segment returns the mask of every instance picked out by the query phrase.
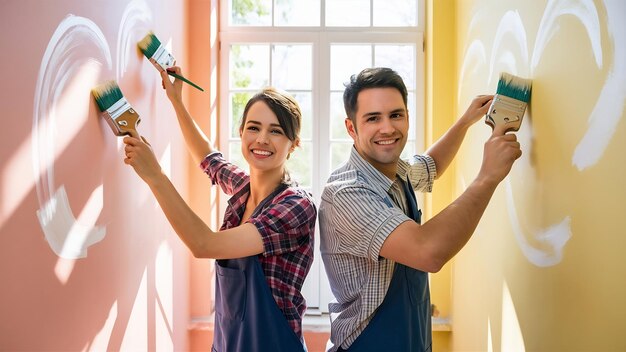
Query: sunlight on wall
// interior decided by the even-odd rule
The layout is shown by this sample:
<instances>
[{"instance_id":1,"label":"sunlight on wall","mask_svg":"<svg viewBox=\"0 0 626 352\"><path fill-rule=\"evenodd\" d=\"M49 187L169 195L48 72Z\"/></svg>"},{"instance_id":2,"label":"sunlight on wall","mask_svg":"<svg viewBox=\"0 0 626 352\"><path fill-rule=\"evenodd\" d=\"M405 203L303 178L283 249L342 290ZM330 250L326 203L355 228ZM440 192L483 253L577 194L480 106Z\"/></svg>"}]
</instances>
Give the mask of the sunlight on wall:
<instances>
[{"instance_id":1,"label":"sunlight on wall","mask_svg":"<svg viewBox=\"0 0 626 352\"><path fill-rule=\"evenodd\" d=\"M118 304L116 300L111 307L109 313L101 330L96 334L94 338L84 351L104 351L108 350L109 342L117 319L118 311Z\"/></svg>"},{"instance_id":2,"label":"sunlight on wall","mask_svg":"<svg viewBox=\"0 0 626 352\"><path fill-rule=\"evenodd\" d=\"M507 283L503 281L502 302L502 338L501 351L514 352L521 352L525 351L525 347L524 340L517 315L514 303L509 290Z\"/></svg>"},{"instance_id":3,"label":"sunlight on wall","mask_svg":"<svg viewBox=\"0 0 626 352\"><path fill-rule=\"evenodd\" d=\"M488 317L487 324L487 340L486 344L487 348L487 352L493 352L493 341L492 332L491 321Z\"/></svg>"},{"instance_id":4,"label":"sunlight on wall","mask_svg":"<svg viewBox=\"0 0 626 352\"><path fill-rule=\"evenodd\" d=\"M156 342L157 350L170 351L174 350L173 341L173 316L174 312L173 301L173 266L174 266L172 249L167 242L162 242L158 250L155 260L155 279L156 297L155 302L156 320L155 324L156 328Z\"/></svg>"},{"instance_id":5,"label":"sunlight on wall","mask_svg":"<svg viewBox=\"0 0 626 352\"><path fill-rule=\"evenodd\" d=\"M159 163L161 166L162 170L167 177L171 179L172 177L172 154L171 145L172 144L168 143L159 159Z\"/></svg>"},{"instance_id":6,"label":"sunlight on wall","mask_svg":"<svg viewBox=\"0 0 626 352\"><path fill-rule=\"evenodd\" d=\"M147 284L147 269L144 269L142 276L141 282L137 290L137 292L128 321L126 325L126 329L123 335L123 339L119 349L122 351L148 351L148 327L149 325L147 321L148 313L148 299L147 295L148 291Z\"/></svg>"}]
</instances>

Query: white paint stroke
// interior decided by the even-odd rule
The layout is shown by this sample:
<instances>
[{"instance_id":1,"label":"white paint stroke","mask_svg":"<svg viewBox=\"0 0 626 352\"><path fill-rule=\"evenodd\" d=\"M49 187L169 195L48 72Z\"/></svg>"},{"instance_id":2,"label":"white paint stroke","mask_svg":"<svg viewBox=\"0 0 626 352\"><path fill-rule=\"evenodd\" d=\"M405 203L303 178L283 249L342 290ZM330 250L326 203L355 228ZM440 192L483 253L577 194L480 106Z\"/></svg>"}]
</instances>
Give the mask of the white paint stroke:
<instances>
[{"instance_id":1,"label":"white paint stroke","mask_svg":"<svg viewBox=\"0 0 626 352\"><path fill-rule=\"evenodd\" d=\"M625 3L621 1L606 1L606 8L608 33L611 38L613 50L612 66L607 74L607 78L594 107L588 121L588 129L576 147L571 162L581 171L596 164L602 156L613 136L619 122L623 115L626 99L626 44L626 14Z\"/></svg>"},{"instance_id":2,"label":"white paint stroke","mask_svg":"<svg viewBox=\"0 0 626 352\"><path fill-rule=\"evenodd\" d=\"M461 97L462 87L466 79L466 75L470 74L473 75L477 73L483 66L487 64L486 51L483 43L479 40L473 40L467 49L463 57L463 62L461 66L459 78L459 88L457 94L457 102L460 106L461 101Z\"/></svg>"},{"instance_id":3,"label":"white paint stroke","mask_svg":"<svg viewBox=\"0 0 626 352\"><path fill-rule=\"evenodd\" d=\"M103 239L105 235L105 228L93 226L92 224L86 225L80 224L74 217L72 213L64 186L61 186L56 192L37 213L42 228L46 239L53 251L60 257L68 259L75 259L87 257L87 248Z\"/></svg>"},{"instance_id":4,"label":"white paint stroke","mask_svg":"<svg viewBox=\"0 0 626 352\"><path fill-rule=\"evenodd\" d=\"M118 32L117 45L117 65L116 74L117 80L120 80L126 72L129 57L133 57L138 51L137 42L149 32L152 21L152 13L147 3L143 0L133 0L126 6L122 16Z\"/></svg>"},{"instance_id":5,"label":"white paint stroke","mask_svg":"<svg viewBox=\"0 0 626 352\"><path fill-rule=\"evenodd\" d=\"M508 51L502 52L501 48L505 42L512 43L506 38L512 37L513 43L518 45L519 52L521 56L521 67L527 67L529 55L528 53L526 31L518 11L507 11L500 20L493 43L490 61L490 70L488 78L488 82L492 82L493 76L493 71L495 67L496 60L505 58L509 59L505 63L508 65L509 69L517 71L518 67L516 57L512 52ZM516 74L514 72L509 73Z\"/></svg>"},{"instance_id":6,"label":"white paint stroke","mask_svg":"<svg viewBox=\"0 0 626 352\"><path fill-rule=\"evenodd\" d=\"M35 183L40 209L36 212L45 237L53 251L59 256L68 259L82 258L86 256L86 248L103 239L105 232L104 227L97 227L93 224L84 225L77 222L71 209L64 186L55 189L54 164L58 131L68 132L57 126L55 116L56 104L66 85L82 67L91 65L99 60L84 54L90 46L95 46L98 52L106 60L107 66L111 68L111 57L108 44L102 32L96 24L87 18L72 15L68 15L61 22L53 34L43 55L35 91L33 125L31 136L33 145L32 156L34 174L39 176ZM102 203L97 208L102 209ZM61 140L72 140L67 138Z\"/></svg>"},{"instance_id":7,"label":"white paint stroke","mask_svg":"<svg viewBox=\"0 0 626 352\"><path fill-rule=\"evenodd\" d=\"M506 184L506 192L507 208L515 237L522 252L527 259L533 264L540 267L546 267L553 266L561 262L563 257L563 250L566 244L572 235L570 227L571 219L568 215L559 223L551 226L545 229L534 232L533 240L539 244L539 248L529 243L517 214L518 214L515 204L512 187L508 177L505 182Z\"/></svg>"},{"instance_id":8,"label":"white paint stroke","mask_svg":"<svg viewBox=\"0 0 626 352\"><path fill-rule=\"evenodd\" d=\"M537 34L531 64L531 72L536 68L545 48L554 35L560 30L557 20L560 16L567 15L572 15L576 17L586 29L590 44L591 44L597 66L601 69L603 62L601 43L600 22L594 2L591 0L556 0L549 1L542 17Z\"/></svg>"}]
</instances>

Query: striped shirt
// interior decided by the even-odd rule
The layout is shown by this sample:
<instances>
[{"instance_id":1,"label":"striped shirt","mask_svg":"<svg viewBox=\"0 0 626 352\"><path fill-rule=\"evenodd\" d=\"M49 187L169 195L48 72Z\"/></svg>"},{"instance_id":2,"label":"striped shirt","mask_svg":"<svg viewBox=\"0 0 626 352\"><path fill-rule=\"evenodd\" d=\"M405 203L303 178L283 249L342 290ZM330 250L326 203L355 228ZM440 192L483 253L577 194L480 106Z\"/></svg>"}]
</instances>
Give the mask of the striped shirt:
<instances>
[{"instance_id":1,"label":"striped shirt","mask_svg":"<svg viewBox=\"0 0 626 352\"><path fill-rule=\"evenodd\" d=\"M436 172L434 160L428 155L413 157L410 164L404 160L399 160L396 180L392 181L361 157L353 146L348 162L332 173L323 192L319 212L321 253L335 299L329 306L331 317L331 341L334 346L330 351L336 351L339 346L346 349L354 342L373 317L375 311L383 301L394 271L394 262L379 256L382 244L395 228L405 221L413 221L406 214L406 200L400 182L408 178L414 190L431 192Z\"/></svg>"},{"instance_id":2,"label":"striped shirt","mask_svg":"<svg viewBox=\"0 0 626 352\"><path fill-rule=\"evenodd\" d=\"M264 250L258 257L266 279L275 301L297 336L302 338L301 320L306 308L306 303L301 291L306 276L310 269L313 259L314 232L317 212L312 196L302 189L290 186L275 196L257 216L249 218L245 222L254 224L262 237ZM226 195L233 195L228 201L221 230L232 228L240 225L250 190L250 177L245 171L224 160L221 153L217 152L208 155L201 163L201 167L210 178L213 184L219 185Z\"/></svg>"}]
</instances>

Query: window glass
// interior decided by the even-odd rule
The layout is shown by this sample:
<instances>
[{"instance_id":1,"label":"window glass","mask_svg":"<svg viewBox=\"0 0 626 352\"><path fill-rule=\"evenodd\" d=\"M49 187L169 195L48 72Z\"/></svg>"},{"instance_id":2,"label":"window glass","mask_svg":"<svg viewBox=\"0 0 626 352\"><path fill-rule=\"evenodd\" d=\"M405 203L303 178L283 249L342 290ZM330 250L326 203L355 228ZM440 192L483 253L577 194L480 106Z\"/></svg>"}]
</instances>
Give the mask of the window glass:
<instances>
[{"instance_id":1,"label":"window glass","mask_svg":"<svg viewBox=\"0 0 626 352\"><path fill-rule=\"evenodd\" d=\"M375 61L374 66L383 67L389 67L394 69L402 78L408 90L415 90L415 69L416 65L415 58L415 45L409 45L403 44L399 45L391 44L379 44L375 46Z\"/></svg>"},{"instance_id":2,"label":"window glass","mask_svg":"<svg viewBox=\"0 0 626 352\"><path fill-rule=\"evenodd\" d=\"M357 27L370 26L370 0L326 0L325 5L325 20L326 26L343 27Z\"/></svg>"},{"instance_id":3,"label":"window glass","mask_svg":"<svg viewBox=\"0 0 626 352\"><path fill-rule=\"evenodd\" d=\"M230 55L230 76L229 83L231 89L236 88L242 88L259 89L269 84L269 45L236 44L231 46Z\"/></svg>"},{"instance_id":4,"label":"window glass","mask_svg":"<svg viewBox=\"0 0 626 352\"><path fill-rule=\"evenodd\" d=\"M277 44L272 46L272 84L285 90L308 90L312 89L312 45L287 45Z\"/></svg>"},{"instance_id":5,"label":"window glass","mask_svg":"<svg viewBox=\"0 0 626 352\"><path fill-rule=\"evenodd\" d=\"M313 160L312 159L312 142L302 142L300 146L295 149L286 163L286 167L291 177L298 182L299 185L305 188L309 189L311 188Z\"/></svg>"},{"instance_id":6,"label":"window glass","mask_svg":"<svg viewBox=\"0 0 626 352\"><path fill-rule=\"evenodd\" d=\"M229 0L230 8L230 24L234 26L271 26L271 20L272 0Z\"/></svg>"},{"instance_id":7,"label":"window glass","mask_svg":"<svg viewBox=\"0 0 626 352\"><path fill-rule=\"evenodd\" d=\"M330 133L331 139L336 140L350 140L350 137L347 132L345 126L345 121L346 115L344 106L343 101L343 92L331 92L330 99L330 112L329 119Z\"/></svg>"},{"instance_id":8,"label":"window glass","mask_svg":"<svg viewBox=\"0 0 626 352\"><path fill-rule=\"evenodd\" d=\"M306 140L310 140L312 137L312 127L315 116L313 115L312 102L312 92L289 92L299 104L302 114L301 128L300 135L301 139Z\"/></svg>"},{"instance_id":9,"label":"window glass","mask_svg":"<svg viewBox=\"0 0 626 352\"><path fill-rule=\"evenodd\" d=\"M246 103L251 98L253 94L249 92L239 92L235 93L231 93L229 101L230 101L230 119L229 117L230 125L230 138L239 138L239 129L241 124Z\"/></svg>"},{"instance_id":10,"label":"window glass","mask_svg":"<svg viewBox=\"0 0 626 352\"><path fill-rule=\"evenodd\" d=\"M417 26L417 0L373 0L373 26L378 27L412 27Z\"/></svg>"},{"instance_id":11,"label":"window glass","mask_svg":"<svg viewBox=\"0 0 626 352\"><path fill-rule=\"evenodd\" d=\"M372 65L372 45L352 44L331 44L330 64L330 74L331 84L330 88L333 90L339 90L343 91L345 82L348 82L351 75L359 72L363 69Z\"/></svg>"},{"instance_id":12,"label":"window glass","mask_svg":"<svg viewBox=\"0 0 626 352\"><path fill-rule=\"evenodd\" d=\"M274 18L276 26L320 26L320 0L276 0L275 7L275 13Z\"/></svg>"}]
</instances>

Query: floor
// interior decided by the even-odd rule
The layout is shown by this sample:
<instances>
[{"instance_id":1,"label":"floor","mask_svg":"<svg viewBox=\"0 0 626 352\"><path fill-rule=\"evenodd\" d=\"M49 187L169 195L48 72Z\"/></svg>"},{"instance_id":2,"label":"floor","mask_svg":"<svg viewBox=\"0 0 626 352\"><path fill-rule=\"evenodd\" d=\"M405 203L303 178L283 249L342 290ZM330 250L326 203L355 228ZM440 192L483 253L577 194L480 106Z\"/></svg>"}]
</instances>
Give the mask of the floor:
<instances>
[{"instance_id":1,"label":"floor","mask_svg":"<svg viewBox=\"0 0 626 352\"><path fill-rule=\"evenodd\" d=\"M213 331L206 329L208 330L194 330L190 331L190 351L197 352L206 352L211 351L211 347L213 338ZM326 351L325 347L330 335L330 332L304 332L308 352L322 352Z\"/></svg>"}]
</instances>

